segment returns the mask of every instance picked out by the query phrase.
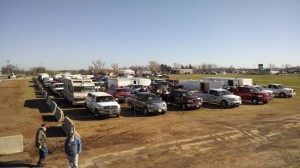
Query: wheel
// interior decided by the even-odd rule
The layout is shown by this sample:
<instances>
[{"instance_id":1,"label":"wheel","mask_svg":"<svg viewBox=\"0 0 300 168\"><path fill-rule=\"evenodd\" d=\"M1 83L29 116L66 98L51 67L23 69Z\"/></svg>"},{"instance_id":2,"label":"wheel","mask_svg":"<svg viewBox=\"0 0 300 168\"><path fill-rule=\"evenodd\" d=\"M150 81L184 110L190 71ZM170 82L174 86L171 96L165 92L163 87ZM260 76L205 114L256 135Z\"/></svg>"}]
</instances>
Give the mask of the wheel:
<instances>
[{"instance_id":1,"label":"wheel","mask_svg":"<svg viewBox=\"0 0 300 168\"><path fill-rule=\"evenodd\" d=\"M256 97L255 96L252 100L253 105L254 104L258 104L259 102L258 98Z\"/></svg>"},{"instance_id":2,"label":"wheel","mask_svg":"<svg viewBox=\"0 0 300 168\"><path fill-rule=\"evenodd\" d=\"M150 114L149 113L148 108L145 107L143 111L144 111L144 115L146 116Z\"/></svg>"},{"instance_id":3,"label":"wheel","mask_svg":"<svg viewBox=\"0 0 300 168\"><path fill-rule=\"evenodd\" d=\"M263 104L267 104L269 102L265 101L267 102L263 102Z\"/></svg>"},{"instance_id":4,"label":"wheel","mask_svg":"<svg viewBox=\"0 0 300 168\"><path fill-rule=\"evenodd\" d=\"M181 110L187 110L187 105L183 104L182 104L181 108L183 109Z\"/></svg>"},{"instance_id":5,"label":"wheel","mask_svg":"<svg viewBox=\"0 0 300 168\"><path fill-rule=\"evenodd\" d=\"M286 97L286 94L285 93L281 93L280 92L279 97L283 97L281 98Z\"/></svg>"},{"instance_id":6,"label":"wheel","mask_svg":"<svg viewBox=\"0 0 300 168\"><path fill-rule=\"evenodd\" d=\"M129 104L129 108L132 110L134 110L134 108L130 102Z\"/></svg>"},{"instance_id":7,"label":"wheel","mask_svg":"<svg viewBox=\"0 0 300 168\"><path fill-rule=\"evenodd\" d=\"M224 100L222 100L221 105L222 108L228 108L228 103Z\"/></svg>"}]
</instances>

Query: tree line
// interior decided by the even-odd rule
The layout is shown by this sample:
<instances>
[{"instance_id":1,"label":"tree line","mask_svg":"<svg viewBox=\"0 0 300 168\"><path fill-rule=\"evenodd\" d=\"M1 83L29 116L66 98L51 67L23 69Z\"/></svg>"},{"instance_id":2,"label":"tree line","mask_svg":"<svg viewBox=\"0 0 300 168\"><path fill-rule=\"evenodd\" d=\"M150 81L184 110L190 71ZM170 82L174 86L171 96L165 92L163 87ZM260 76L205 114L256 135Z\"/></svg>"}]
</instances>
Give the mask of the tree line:
<instances>
[{"instance_id":1,"label":"tree line","mask_svg":"<svg viewBox=\"0 0 300 168\"><path fill-rule=\"evenodd\" d=\"M91 65L86 68L88 69L70 70L66 70L66 72L76 73L81 74L107 75L110 73L117 73L121 69L129 69L134 70L136 74L151 73L157 74L159 73L168 74L172 72L172 69L193 69L194 73L211 73L214 71L225 72L223 71L229 72L233 72L236 68L232 65L228 67L217 66L216 64L208 63L202 63L198 65L193 65L189 64L187 65L183 65L179 63L173 63L173 66L162 64L152 60L148 62L148 65L134 65L127 67L120 67L118 63L112 63L109 68L106 66L106 62L100 59L91 61ZM7 66L2 66L1 70L2 74L8 74L12 73L19 74L33 74L44 73L46 72L50 74L54 74L59 72L48 70L44 66L33 67L26 71L24 69L20 68L16 65L10 64L5 65ZM283 64L281 68L287 70L293 67L289 64ZM273 64L269 64L267 67L270 69L276 69L277 67ZM244 69L249 69L248 67ZM58 71L61 72L63 71Z\"/></svg>"}]
</instances>

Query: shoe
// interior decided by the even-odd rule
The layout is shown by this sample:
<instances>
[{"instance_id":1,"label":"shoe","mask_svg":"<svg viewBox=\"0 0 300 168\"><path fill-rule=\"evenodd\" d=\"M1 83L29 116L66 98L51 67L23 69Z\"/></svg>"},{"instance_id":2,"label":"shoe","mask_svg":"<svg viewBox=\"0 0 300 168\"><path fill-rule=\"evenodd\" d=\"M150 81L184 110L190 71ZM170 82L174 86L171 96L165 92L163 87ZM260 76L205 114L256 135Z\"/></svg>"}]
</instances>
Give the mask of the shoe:
<instances>
[{"instance_id":1,"label":"shoe","mask_svg":"<svg viewBox=\"0 0 300 168\"><path fill-rule=\"evenodd\" d=\"M37 167L44 167L44 164L37 164Z\"/></svg>"}]
</instances>

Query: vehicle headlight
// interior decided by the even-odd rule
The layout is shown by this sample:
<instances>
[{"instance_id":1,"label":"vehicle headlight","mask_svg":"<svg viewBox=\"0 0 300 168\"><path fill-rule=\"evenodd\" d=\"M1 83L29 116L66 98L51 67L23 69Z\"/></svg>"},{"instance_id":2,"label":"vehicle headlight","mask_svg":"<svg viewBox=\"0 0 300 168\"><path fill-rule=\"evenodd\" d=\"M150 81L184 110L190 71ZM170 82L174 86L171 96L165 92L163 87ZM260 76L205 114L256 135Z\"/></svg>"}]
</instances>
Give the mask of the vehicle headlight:
<instances>
[{"instance_id":1,"label":"vehicle headlight","mask_svg":"<svg viewBox=\"0 0 300 168\"><path fill-rule=\"evenodd\" d=\"M284 91L287 93L292 93L292 90L286 90L288 91Z\"/></svg>"},{"instance_id":2,"label":"vehicle headlight","mask_svg":"<svg viewBox=\"0 0 300 168\"><path fill-rule=\"evenodd\" d=\"M258 95L259 98L262 98L264 96L262 95Z\"/></svg>"}]
</instances>

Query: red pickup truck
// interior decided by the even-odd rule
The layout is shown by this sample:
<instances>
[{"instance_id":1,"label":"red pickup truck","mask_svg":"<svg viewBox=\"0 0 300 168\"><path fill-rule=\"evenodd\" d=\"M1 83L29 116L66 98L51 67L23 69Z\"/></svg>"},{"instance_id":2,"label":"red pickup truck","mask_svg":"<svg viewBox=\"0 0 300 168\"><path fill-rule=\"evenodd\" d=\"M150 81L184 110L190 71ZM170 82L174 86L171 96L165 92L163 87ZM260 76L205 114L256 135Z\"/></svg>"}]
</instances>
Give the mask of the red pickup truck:
<instances>
[{"instance_id":1,"label":"red pickup truck","mask_svg":"<svg viewBox=\"0 0 300 168\"><path fill-rule=\"evenodd\" d=\"M120 103L122 102L126 102L127 98L130 94L130 92L129 92L124 88L113 88L107 91L107 93L111 94L116 100L116 101Z\"/></svg>"},{"instance_id":2,"label":"red pickup truck","mask_svg":"<svg viewBox=\"0 0 300 168\"><path fill-rule=\"evenodd\" d=\"M264 103L262 104L267 104L268 102L272 100L272 98L267 92L261 91L260 91L256 88L252 86L239 86L241 87L237 87L233 92L233 94L237 95L241 97L242 101L249 101L253 103L254 104L258 104L260 102Z\"/></svg>"}]
</instances>

